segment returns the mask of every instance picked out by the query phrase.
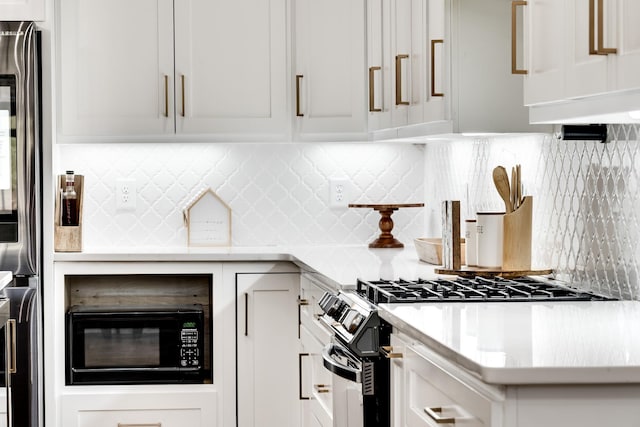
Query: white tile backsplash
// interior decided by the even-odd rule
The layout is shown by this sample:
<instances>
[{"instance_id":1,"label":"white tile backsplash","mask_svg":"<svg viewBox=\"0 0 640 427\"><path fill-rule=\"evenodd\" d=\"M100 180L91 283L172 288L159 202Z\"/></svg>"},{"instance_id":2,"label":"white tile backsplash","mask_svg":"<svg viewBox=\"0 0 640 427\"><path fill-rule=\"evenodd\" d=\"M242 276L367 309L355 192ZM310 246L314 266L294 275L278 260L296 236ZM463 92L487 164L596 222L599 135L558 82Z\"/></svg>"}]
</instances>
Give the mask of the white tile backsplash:
<instances>
[{"instance_id":1,"label":"white tile backsplash","mask_svg":"<svg viewBox=\"0 0 640 427\"><path fill-rule=\"evenodd\" d=\"M551 135L496 136L479 138L461 138L446 142L430 143L425 147L426 233L433 235L440 233L440 214L437 203L448 198L462 200L462 215L471 216L481 210L504 211L504 205L493 185L492 172L494 167L501 164L509 170L517 163L521 163L525 193L534 196L533 261L535 266L554 268L559 277L578 287L626 299L640 299L640 146L638 125L609 125L609 142L562 141Z\"/></svg>"},{"instance_id":2,"label":"white tile backsplash","mask_svg":"<svg viewBox=\"0 0 640 427\"><path fill-rule=\"evenodd\" d=\"M368 209L337 209L329 207L329 178L346 177L351 183L352 203L409 203L422 202L424 198L424 147L418 145L370 144L197 144L160 143L155 144L71 144L57 146L56 170L60 173L69 168L85 176L86 190L83 233L84 247L179 246L186 245L186 230L183 223L182 208L191 197L203 188L211 187L232 209L232 241L235 246L329 244L365 244L378 236L379 215ZM395 212L393 234L406 243L423 234L424 209L407 209ZM135 212L116 212L115 183L118 178L134 178L137 186L137 204Z\"/></svg>"}]
</instances>

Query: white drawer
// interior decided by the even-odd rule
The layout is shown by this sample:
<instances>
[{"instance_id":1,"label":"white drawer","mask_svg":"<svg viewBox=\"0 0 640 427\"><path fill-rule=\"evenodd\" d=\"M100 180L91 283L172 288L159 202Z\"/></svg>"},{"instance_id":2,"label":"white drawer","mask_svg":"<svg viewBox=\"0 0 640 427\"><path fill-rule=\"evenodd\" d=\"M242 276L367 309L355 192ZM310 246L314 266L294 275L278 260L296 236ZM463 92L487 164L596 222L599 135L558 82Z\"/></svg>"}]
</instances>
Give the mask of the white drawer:
<instances>
[{"instance_id":1,"label":"white drawer","mask_svg":"<svg viewBox=\"0 0 640 427\"><path fill-rule=\"evenodd\" d=\"M200 410L194 409L187 410L151 410L117 411L104 410L88 411L81 411L77 413L77 427L182 427L186 426L193 427L201 427L201 414Z\"/></svg>"},{"instance_id":2,"label":"white drawer","mask_svg":"<svg viewBox=\"0 0 640 427\"><path fill-rule=\"evenodd\" d=\"M303 325L301 329L301 342L303 350L307 356L303 359L302 363L307 365L302 369L307 378L302 378L303 390L303 397L308 397L313 403L313 405L318 405L323 408L328 415L332 414L333 410L333 381L331 372L324 367L322 353L325 343L318 341Z\"/></svg>"},{"instance_id":3,"label":"white drawer","mask_svg":"<svg viewBox=\"0 0 640 427\"><path fill-rule=\"evenodd\" d=\"M471 426L494 426L493 422L494 402L471 385L443 369L416 351L411 346L406 346L404 357L404 413L407 426L428 426L433 427L444 424Z\"/></svg>"}]
</instances>

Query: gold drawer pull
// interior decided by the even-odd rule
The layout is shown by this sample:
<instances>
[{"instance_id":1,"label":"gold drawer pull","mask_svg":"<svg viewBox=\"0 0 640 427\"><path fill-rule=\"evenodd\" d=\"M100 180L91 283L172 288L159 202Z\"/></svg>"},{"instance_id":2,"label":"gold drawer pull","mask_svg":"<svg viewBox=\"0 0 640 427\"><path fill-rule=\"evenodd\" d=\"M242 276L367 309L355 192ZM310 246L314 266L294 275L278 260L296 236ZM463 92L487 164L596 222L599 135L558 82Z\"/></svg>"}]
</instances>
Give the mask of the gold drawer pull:
<instances>
[{"instance_id":1,"label":"gold drawer pull","mask_svg":"<svg viewBox=\"0 0 640 427\"><path fill-rule=\"evenodd\" d=\"M443 417L442 414L443 407L435 407L431 408L429 407L425 407L424 410L427 415L431 418L438 424L455 424L455 417Z\"/></svg>"},{"instance_id":2,"label":"gold drawer pull","mask_svg":"<svg viewBox=\"0 0 640 427\"><path fill-rule=\"evenodd\" d=\"M315 384L314 387L317 393L328 393L330 392L329 387L328 385L320 384Z\"/></svg>"},{"instance_id":3,"label":"gold drawer pull","mask_svg":"<svg viewBox=\"0 0 640 427\"><path fill-rule=\"evenodd\" d=\"M160 427L163 425L160 423L152 423L136 424L122 423L118 423L118 427Z\"/></svg>"},{"instance_id":4,"label":"gold drawer pull","mask_svg":"<svg viewBox=\"0 0 640 427\"><path fill-rule=\"evenodd\" d=\"M381 346L380 349L381 352L384 357L389 359L398 358L403 358L403 354L401 353L393 353L393 347L391 346Z\"/></svg>"}]
</instances>

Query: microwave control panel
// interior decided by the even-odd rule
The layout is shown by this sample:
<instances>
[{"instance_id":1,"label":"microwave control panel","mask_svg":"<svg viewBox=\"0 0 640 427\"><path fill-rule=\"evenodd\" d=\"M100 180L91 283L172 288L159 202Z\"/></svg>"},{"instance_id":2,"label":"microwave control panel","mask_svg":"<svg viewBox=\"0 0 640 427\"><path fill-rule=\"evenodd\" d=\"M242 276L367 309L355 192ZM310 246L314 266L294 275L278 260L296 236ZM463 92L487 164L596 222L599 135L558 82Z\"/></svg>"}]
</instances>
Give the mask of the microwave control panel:
<instances>
[{"instance_id":1,"label":"microwave control panel","mask_svg":"<svg viewBox=\"0 0 640 427\"><path fill-rule=\"evenodd\" d=\"M187 367L194 368L200 367L201 361L200 363L199 336L197 328L182 328L180 336L181 340L180 351L180 363L182 367Z\"/></svg>"}]
</instances>

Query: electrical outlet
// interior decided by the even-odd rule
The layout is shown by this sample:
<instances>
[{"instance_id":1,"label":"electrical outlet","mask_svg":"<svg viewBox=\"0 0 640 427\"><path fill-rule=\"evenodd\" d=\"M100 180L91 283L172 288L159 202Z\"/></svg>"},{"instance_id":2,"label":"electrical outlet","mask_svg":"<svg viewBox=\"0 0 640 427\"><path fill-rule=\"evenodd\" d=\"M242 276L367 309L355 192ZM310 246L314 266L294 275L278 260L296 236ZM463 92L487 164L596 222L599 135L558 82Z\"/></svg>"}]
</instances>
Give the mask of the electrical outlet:
<instances>
[{"instance_id":1,"label":"electrical outlet","mask_svg":"<svg viewBox=\"0 0 640 427\"><path fill-rule=\"evenodd\" d=\"M348 179L329 179L329 203L330 207L335 208L344 208L348 207L349 199L349 183Z\"/></svg>"},{"instance_id":2,"label":"electrical outlet","mask_svg":"<svg viewBox=\"0 0 640 427\"><path fill-rule=\"evenodd\" d=\"M136 208L136 181L133 179L118 179L116 182L116 211L134 211Z\"/></svg>"}]
</instances>

